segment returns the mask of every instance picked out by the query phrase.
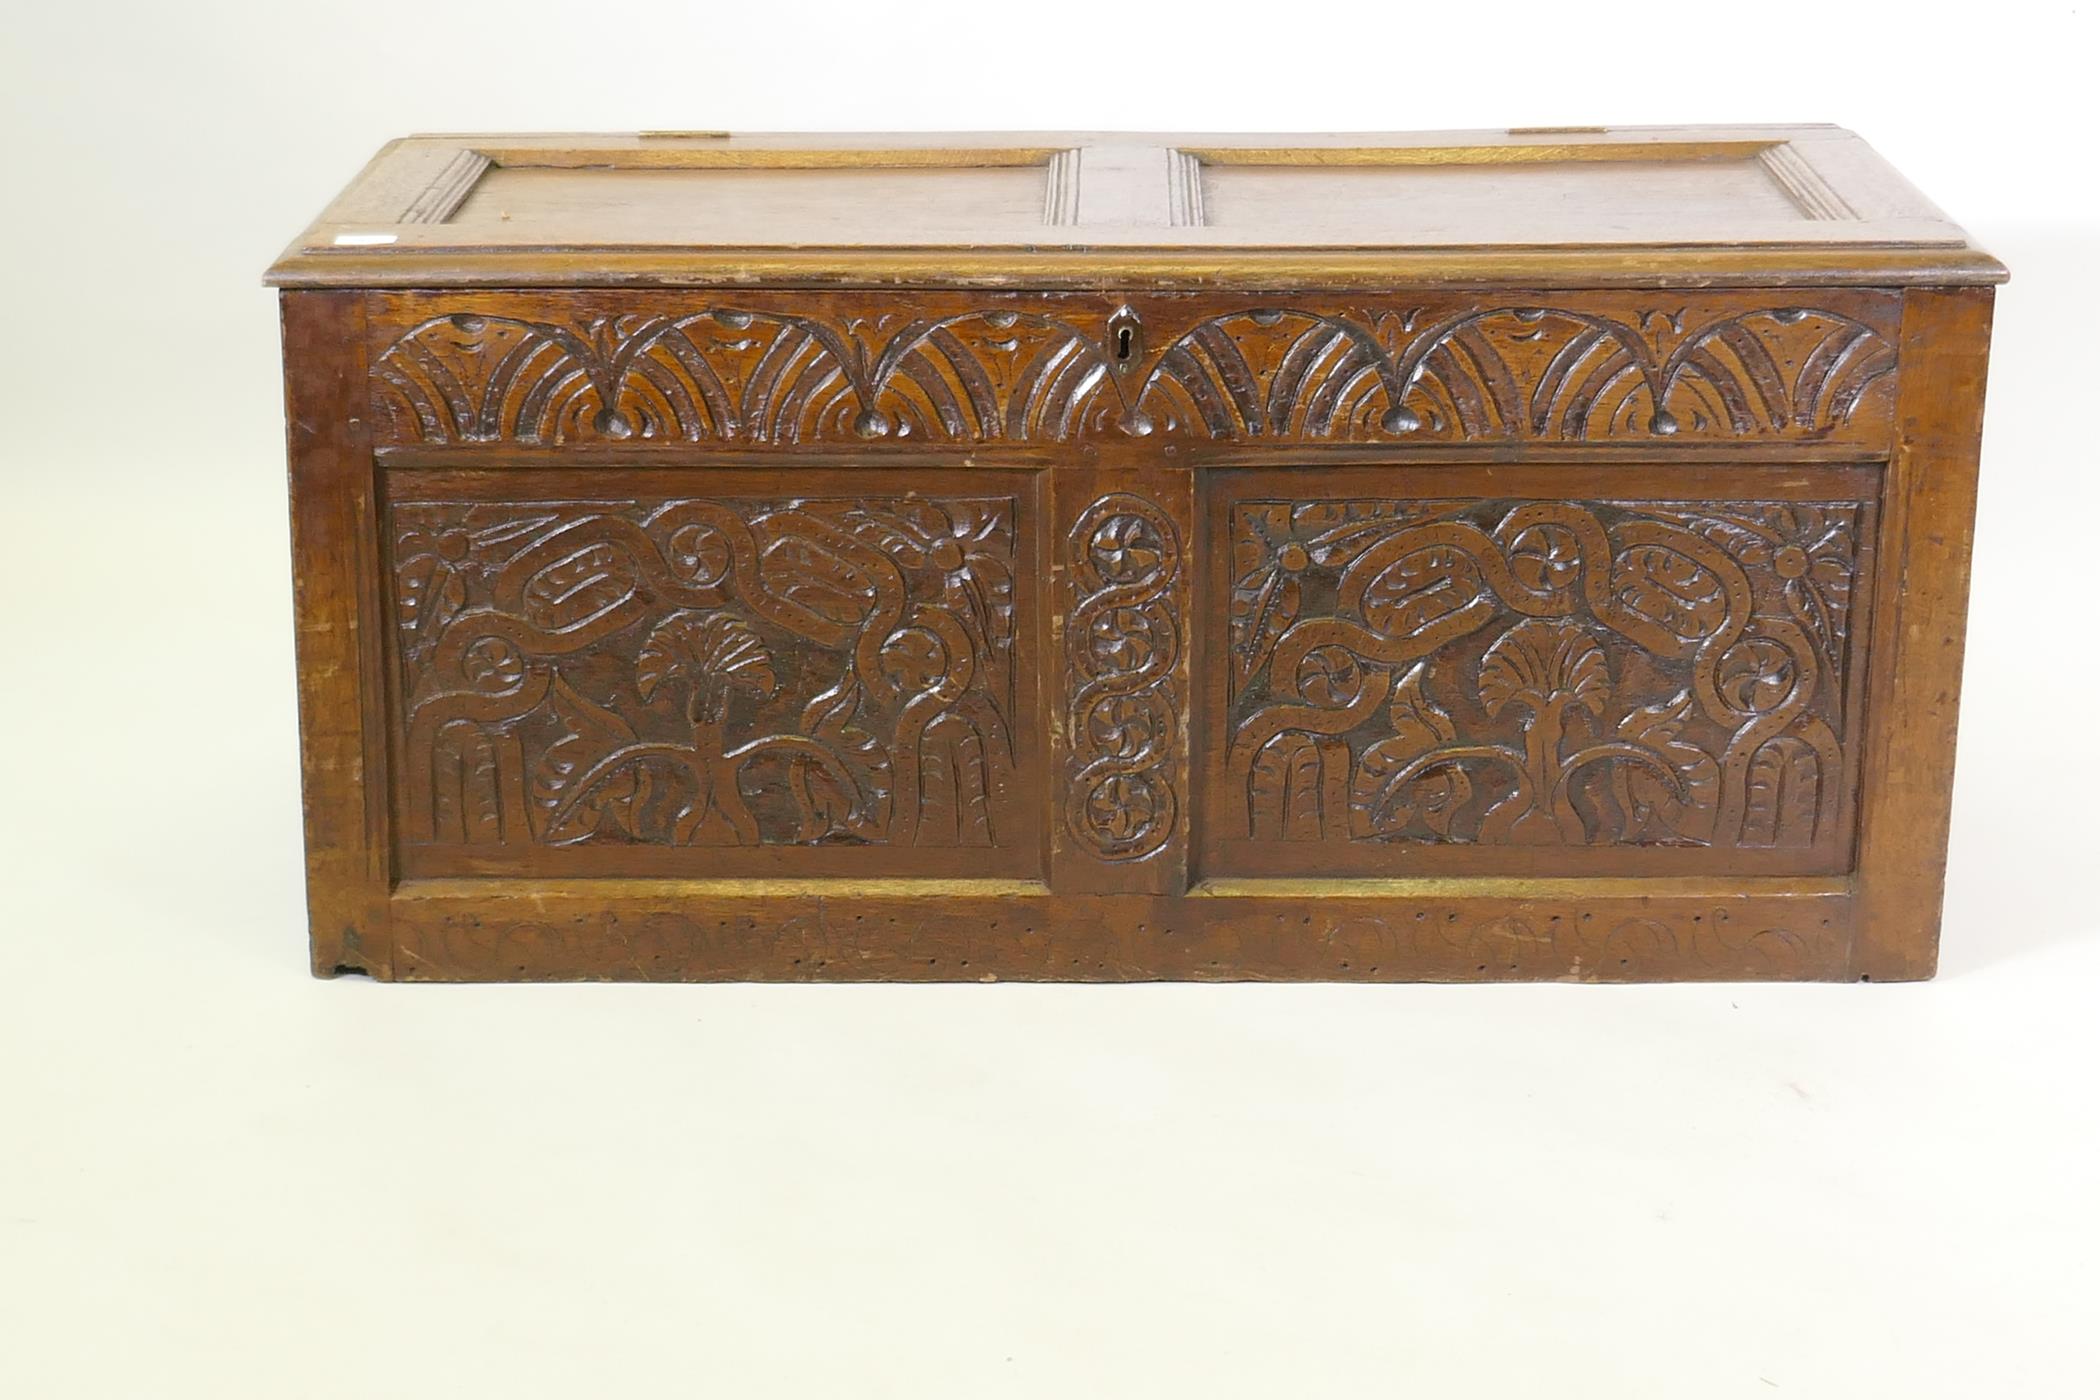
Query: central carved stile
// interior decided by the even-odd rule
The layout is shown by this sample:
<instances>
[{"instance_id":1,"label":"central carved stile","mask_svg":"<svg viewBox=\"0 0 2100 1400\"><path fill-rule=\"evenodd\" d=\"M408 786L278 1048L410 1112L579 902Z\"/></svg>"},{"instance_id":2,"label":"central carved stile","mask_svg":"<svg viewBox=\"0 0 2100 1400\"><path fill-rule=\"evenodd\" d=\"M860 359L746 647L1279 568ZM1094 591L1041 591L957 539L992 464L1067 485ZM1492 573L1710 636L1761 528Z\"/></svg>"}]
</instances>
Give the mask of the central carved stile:
<instances>
[{"instance_id":1,"label":"central carved stile","mask_svg":"<svg viewBox=\"0 0 2100 1400\"><path fill-rule=\"evenodd\" d=\"M1177 589L1183 574L1183 548L1172 519L1158 506L1132 493L1106 495L1081 514L1066 540L1074 599L1065 620L1072 775L1064 820L1072 837L1103 861L1137 861L1160 851L1175 830L1182 805L1174 750L1179 729L1175 675L1184 646Z\"/></svg>"}]
</instances>

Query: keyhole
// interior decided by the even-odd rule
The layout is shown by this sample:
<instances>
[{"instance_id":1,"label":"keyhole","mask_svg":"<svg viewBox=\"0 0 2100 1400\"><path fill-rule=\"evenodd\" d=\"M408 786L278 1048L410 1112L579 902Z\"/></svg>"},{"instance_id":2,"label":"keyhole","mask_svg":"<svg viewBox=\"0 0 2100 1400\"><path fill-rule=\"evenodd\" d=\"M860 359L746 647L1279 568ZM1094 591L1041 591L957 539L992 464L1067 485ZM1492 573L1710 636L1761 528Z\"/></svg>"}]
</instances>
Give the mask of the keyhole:
<instances>
[{"instance_id":1,"label":"keyhole","mask_svg":"<svg viewBox=\"0 0 2100 1400\"><path fill-rule=\"evenodd\" d=\"M1134 372L1137 360L1144 354L1143 328L1136 313L1130 307L1122 307L1110 317L1106 327L1112 348L1112 366L1116 373L1123 374Z\"/></svg>"}]
</instances>

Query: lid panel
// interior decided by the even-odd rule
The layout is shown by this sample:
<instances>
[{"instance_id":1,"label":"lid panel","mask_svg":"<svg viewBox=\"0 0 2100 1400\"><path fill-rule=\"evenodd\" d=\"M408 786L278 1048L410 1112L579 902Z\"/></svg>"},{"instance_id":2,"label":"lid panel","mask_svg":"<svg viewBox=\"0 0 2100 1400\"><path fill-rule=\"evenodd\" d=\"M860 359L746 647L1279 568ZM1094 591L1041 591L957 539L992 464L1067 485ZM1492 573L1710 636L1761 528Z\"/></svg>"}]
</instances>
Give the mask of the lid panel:
<instances>
[{"instance_id":1,"label":"lid panel","mask_svg":"<svg viewBox=\"0 0 2100 1400\"><path fill-rule=\"evenodd\" d=\"M271 270L274 283L311 286L590 285L605 282L852 284L957 282L1113 285L1142 265L1152 285L1389 284L1446 279L1460 265L1474 281L1579 286L1586 278L1735 282L1767 275L1755 250L1773 250L1770 277L1805 263L1821 281L2000 281L2003 271L1855 136L1831 127L1750 127L1264 137L1116 134L467 136L410 138L388 147Z\"/></svg>"},{"instance_id":2,"label":"lid panel","mask_svg":"<svg viewBox=\"0 0 2100 1400\"><path fill-rule=\"evenodd\" d=\"M1642 236L1659 240L1724 236L1747 222L1786 225L1818 216L1780 185L1760 153L1680 156L1658 159L1599 161L1559 158L1527 160L1456 160L1432 163L1364 163L1248 164L1209 160L1202 163L1204 222L1210 226L1285 238L1314 210L1329 220L1397 241L1613 241Z\"/></svg>"},{"instance_id":3,"label":"lid panel","mask_svg":"<svg viewBox=\"0 0 2100 1400\"><path fill-rule=\"evenodd\" d=\"M820 241L917 241L929 231L980 224L994 228L1031 228L1043 225L1049 196L1049 163L965 167L815 168L568 168L490 166L443 224L464 240L651 243L671 238L736 240L758 229L797 245Z\"/></svg>"}]
</instances>

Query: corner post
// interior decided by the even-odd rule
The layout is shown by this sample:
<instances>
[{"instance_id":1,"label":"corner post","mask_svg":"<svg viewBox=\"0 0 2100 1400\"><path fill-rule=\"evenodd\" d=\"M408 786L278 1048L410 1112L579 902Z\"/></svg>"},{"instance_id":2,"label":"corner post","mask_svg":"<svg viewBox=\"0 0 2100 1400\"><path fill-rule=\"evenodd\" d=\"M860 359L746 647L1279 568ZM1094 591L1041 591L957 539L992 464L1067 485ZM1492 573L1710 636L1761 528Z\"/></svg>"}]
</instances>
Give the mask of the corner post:
<instances>
[{"instance_id":1,"label":"corner post","mask_svg":"<svg viewBox=\"0 0 2100 1400\"><path fill-rule=\"evenodd\" d=\"M1869 727L1858 870L1859 911L1849 968L1854 979L1911 980L1931 977L1937 968L1987 359L1994 292L1989 288L1916 290L1906 295L1900 341L1896 439L1885 482L1870 658Z\"/></svg>"},{"instance_id":2,"label":"corner post","mask_svg":"<svg viewBox=\"0 0 2100 1400\"><path fill-rule=\"evenodd\" d=\"M312 971L323 978L348 969L391 980L393 951L388 904L391 882L378 563L378 503L368 428L364 299L354 292L290 291L281 294L307 885Z\"/></svg>"}]
</instances>

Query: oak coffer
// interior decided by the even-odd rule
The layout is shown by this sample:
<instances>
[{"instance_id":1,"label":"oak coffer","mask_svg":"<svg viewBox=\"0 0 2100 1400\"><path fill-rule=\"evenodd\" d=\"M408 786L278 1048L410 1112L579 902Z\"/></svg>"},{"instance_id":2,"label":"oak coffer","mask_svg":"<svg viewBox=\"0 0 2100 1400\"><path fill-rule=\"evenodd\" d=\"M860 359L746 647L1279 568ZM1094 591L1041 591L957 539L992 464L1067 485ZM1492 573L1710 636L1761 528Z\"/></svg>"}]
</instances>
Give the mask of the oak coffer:
<instances>
[{"instance_id":1,"label":"oak coffer","mask_svg":"<svg viewBox=\"0 0 2100 1400\"><path fill-rule=\"evenodd\" d=\"M270 271L282 299L313 970L405 979L1910 979L1935 964L1992 290L2005 271L1852 134L1825 126L1242 137L1116 134L418 137L389 145Z\"/></svg>"}]
</instances>

